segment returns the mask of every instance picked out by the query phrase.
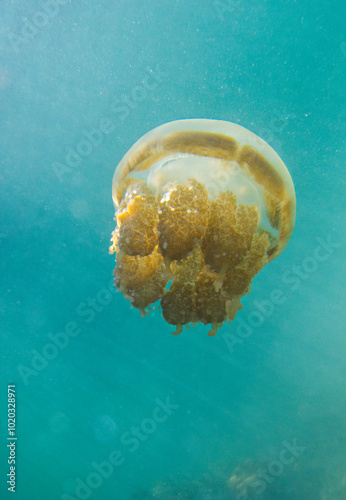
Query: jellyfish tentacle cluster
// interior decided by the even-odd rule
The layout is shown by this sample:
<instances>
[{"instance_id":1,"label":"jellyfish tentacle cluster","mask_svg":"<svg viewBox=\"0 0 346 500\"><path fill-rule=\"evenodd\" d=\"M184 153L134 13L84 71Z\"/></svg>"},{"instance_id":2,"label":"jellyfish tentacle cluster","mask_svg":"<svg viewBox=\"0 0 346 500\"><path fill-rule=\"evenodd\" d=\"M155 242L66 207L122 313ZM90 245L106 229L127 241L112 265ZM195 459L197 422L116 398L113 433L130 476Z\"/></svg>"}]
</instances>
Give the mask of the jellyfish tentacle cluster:
<instances>
[{"instance_id":1,"label":"jellyfish tentacle cluster","mask_svg":"<svg viewBox=\"0 0 346 500\"><path fill-rule=\"evenodd\" d=\"M112 234L110 253L116 253L115 284L123 294L144 316L152 303L161 300L162 315L168 324L175 325L174 335L181 333L184 325L191 323L211 324L209 335L214 336L224 321L230 322L242 307L241 298L249 292L253 277L269 262L279 255L287 244L293 231L295 218L295 194L290 174L277 154L263 140L239 125L215 120L182 120L161 126L142 137L127 153L116 169L113 180L113 197L117 225Z\"/></svg>"}]
</instances>

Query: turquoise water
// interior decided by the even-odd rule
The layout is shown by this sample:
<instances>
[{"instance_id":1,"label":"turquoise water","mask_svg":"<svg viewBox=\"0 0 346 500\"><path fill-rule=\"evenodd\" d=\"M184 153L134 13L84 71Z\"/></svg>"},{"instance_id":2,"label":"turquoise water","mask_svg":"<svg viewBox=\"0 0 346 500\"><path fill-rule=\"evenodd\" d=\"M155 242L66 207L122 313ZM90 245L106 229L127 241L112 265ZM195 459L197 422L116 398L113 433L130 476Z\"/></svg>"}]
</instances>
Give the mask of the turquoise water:
<instances>
[{"instance_id":1,"label":"turquoise water","mask_svg":"<svg viewBox=\"0 0 346 500\"><path fill-rule=\"evenodd\" d=\"M3 4L0 23L1 215L0 241L1 291L0 498L12 498L8 488L7 384L16 385L16 499L21 500L122 499L341 500L346 498L345 310L344 306L345 190L345 91L346 37L343 30L345 10L342 0L296 1L265 0L175 1L19 1ZM133 143L150 129L172 120L198 117L220 119L239 123L263 138L278 152L290 170L297 193L297 223L287 250L255 277L250 295L243 299L244 309L212 339L202 325L174 337L157 309L144 319L111 285L114 257L107 255L114 214L110 187L115 166ZM79 161L72 153L89 134L99 137ZM269 304L273 290L281 291L281 304ZM263 310L260 324L251 323L251 312Z\"/></svg>"}]
</instances>

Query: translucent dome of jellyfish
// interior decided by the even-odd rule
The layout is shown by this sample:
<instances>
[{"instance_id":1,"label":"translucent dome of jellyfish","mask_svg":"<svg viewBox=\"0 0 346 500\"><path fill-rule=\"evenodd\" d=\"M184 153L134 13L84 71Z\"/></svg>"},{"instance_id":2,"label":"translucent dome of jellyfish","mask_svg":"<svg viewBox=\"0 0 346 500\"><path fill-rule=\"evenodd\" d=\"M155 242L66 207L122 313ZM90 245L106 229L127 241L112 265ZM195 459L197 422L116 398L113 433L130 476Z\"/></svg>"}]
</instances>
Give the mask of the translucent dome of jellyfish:
<instances>
[{"instance_id":1,"label":"translucent dome of jellyfish","mask_svg":"<svg viewBox=\"0 0 346 500\"><path fill-rule=\"evenodd\" d=\"M225 121L202 119L188 119L168 123L158 127L146 134L134 144L115 169L112 190L117 225L112 235L110 253L116 253L115 284L129 301L145 316L151 304L161 300L162 315L168 324L176 326L174 334L181 333L184 325L199 323L212 324L208 335L214 335L224 322L233 320L238 310L242 309L241 298L249 292L253 277L269 262L279 255L288 243L295 224L295 191L289 172L280 158L270 146L256 135L240 125Z\"/></svg>"}]
</instances>

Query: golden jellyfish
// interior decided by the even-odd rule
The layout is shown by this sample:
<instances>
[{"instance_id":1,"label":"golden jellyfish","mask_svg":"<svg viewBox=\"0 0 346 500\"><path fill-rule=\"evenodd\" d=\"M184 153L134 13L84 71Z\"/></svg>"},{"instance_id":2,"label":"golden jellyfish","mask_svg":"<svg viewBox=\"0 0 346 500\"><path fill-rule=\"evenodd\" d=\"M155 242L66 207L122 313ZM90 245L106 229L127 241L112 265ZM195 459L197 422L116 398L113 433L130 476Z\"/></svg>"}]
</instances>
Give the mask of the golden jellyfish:
<instances>
[{"instance_id":1,"label":"golden jellyfish","mask_svg":"<svg viewBox=\"0 0 346 500\"><path fill-rule=\"evenodd\" d=\"M162 314L166 322L176 327L174 334L182 333L183 325L200 323L212 325L208 335L214 335L225 320L230 322L242 307L241 298L249 292L253 277L269 262L279 255L287 245L293 231L295 220L295 193L291 176L281 159L269 145L253 133L241 126L230 122L204 119L188 119L168 123L158 127L146 134L134 144L116 168L113 180L112 191L117 226L112 234L110 253L116 253L115 284L129 301L145 316L156 301L161 300Z\"/></svg>"}]
</instances>

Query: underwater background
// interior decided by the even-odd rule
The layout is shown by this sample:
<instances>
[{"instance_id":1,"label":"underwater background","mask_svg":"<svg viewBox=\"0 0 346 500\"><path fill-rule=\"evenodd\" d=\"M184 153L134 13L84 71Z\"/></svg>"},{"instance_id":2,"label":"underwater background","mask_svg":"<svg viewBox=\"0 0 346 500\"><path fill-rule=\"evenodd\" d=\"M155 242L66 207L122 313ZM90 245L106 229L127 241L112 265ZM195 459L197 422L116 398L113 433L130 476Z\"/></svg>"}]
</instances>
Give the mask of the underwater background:
<instances>
[{"instance_id":1,"label":"underwater background","mask_svg":"<svg viewBox=\"0 0 346 500\"><path fill-rule=\"evenodd\" d=\"M132 1L21 0L3 3L0 24L0 215L0 311L1 315L0 454L0 498L12 498L8 486L7 384L16 385L16 496L17 500L216 499L342 500L346 498L346 452L345 221L345 70L346 64L345 5L342 0L215 0L194 2L190 0ZM144 318L111 286L115 257L108 254L114 214L110 187L115 167L134 142L151 129L166 122L185 118L211 118L239 123L267 141L281 157L292 175L297 197L297 219L292 238L286 250L254 278L251 294L242 299L243 309L211 339L202 325L174 337L157 308ZM99 136L79 160L73 153L82 141ZM271 303L272 291L280 291L281 304Z\"/></svg>"}]
</instances>

